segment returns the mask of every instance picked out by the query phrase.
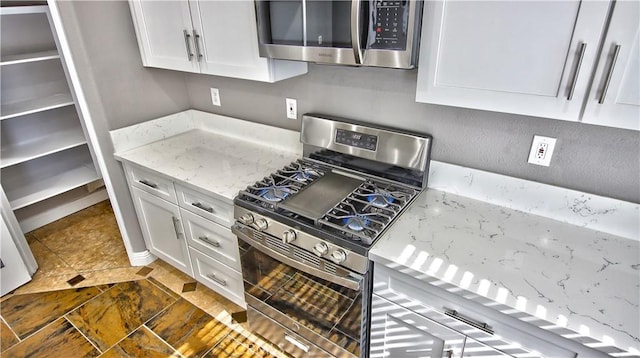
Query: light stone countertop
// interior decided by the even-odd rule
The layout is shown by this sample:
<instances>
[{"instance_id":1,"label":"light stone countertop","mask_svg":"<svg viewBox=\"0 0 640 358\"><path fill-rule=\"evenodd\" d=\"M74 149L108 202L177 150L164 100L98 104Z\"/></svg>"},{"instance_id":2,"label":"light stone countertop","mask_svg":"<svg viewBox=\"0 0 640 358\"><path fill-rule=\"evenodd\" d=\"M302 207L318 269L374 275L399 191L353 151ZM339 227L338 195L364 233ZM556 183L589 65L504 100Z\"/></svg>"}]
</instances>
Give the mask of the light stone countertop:
<instances>
[{"instance_id":1,"label":"light stone countertop","mask_svg":"<svg viewBox=\"0 0 640 358\"><path fill-rule=\"evenodd\" d=\"M406 273L426 282L447 282L455 291L462 287L468 298L478 297L478 301L486 305L492 305L496 302L538 318L555 326L564 327L584 337L607 343L640 356L640 242L534 215L434 189L427 189L378 241L370 252L372 260Z\"/></svg>"},{"instance_id":2,"label":"light stone countertop","mask_svg":"<svg viewBox=\"0 0 640 358\"><path fill-rule=\"evenodd\" d=\"M145 167L201 190L209 192L231 203L238 191L301 157L299 151L279 149L200 129L193 129L187 132L179 134L151 143L115 154L117 159Z\"/></svg>"}]
</instances>

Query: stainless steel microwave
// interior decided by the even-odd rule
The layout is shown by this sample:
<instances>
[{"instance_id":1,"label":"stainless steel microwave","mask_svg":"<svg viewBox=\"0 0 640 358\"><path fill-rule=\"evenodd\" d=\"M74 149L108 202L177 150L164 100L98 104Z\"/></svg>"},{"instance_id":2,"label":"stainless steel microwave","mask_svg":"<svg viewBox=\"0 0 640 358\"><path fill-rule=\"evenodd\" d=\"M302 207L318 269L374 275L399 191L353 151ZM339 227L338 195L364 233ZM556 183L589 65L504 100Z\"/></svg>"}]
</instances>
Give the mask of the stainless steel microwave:
<instances>
[{"instance_id":1,"label":"stainless steel microwave","mask_svg":"<svg viewBox=\"0 0 640 358\"><path fill-rule=\"evenodd\" d=\"M371 0L255 0L260 56L270 58L332 64L363 66L371 66L408 69L415 67L418 50L422 5L421 0L399 0L393 1Z\"/></svg>"}]
</instances>

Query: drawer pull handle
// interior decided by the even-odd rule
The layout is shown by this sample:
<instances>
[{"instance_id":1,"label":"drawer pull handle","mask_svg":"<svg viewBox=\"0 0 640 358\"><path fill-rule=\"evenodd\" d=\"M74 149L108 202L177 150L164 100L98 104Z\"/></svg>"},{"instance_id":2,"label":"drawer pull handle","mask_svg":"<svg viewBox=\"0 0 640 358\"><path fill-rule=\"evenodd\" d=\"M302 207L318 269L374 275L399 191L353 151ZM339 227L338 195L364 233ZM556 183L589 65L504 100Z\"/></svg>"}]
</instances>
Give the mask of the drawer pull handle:
<instances>
[{"instance_id":1,"label":"drawer pull handle","mask_svg":"<svg viewBox=\"0 0 640 358\"><path fill-rule=\"evenodd\" d=\"M306 353L308 353L310 348L309 347L309 346L303 344L294 338L286 334L285 333L284 339L289 342L298 348L302 350Z\"/></svg>"},{"instance_id":2,"label":"drawer pull handle","mask_svg":"<svg viewBox=\"0 0 640 358\"><path fill-rule=\"evenodd\" d=\"M218 278L215 274L211 273L212 274L208 274L205 276L223 286L227 286L227 284L226 280Z\"/></svg>"},{"instance_id":3,"label":"drawer pull handle","mask_svg":"<svg viewBox=\"0 0 640 358\"><path fill-rule=\"evenodd\" d=\"M211 241L208 237L204 236L202 236L198 237L198 239L206 243L218 248L222 246L221 245L220 242L216 241Z\"/></svg>"},{"instance_id":4,"label":"drawer pull handle","mask_svg":"<svg viewBox=\"0 0 640 358\"><path fill-rule=\"evenodd\" d=\"M213 214L214 210L212 207L207 207L199 202L193 202L192 205L202 210L206 211Z\"/></svg>"},{"instance_id":5,"label":"drawer pull handle","mask_svg":"<svg viewBox=\"0 0 640 358\"><path fill-rule=\"evenodd\" d=\"M140 183L155 189L159 188L158 187L158 185L154 183L148 181L144 179L137 180L140 182Z\"/></svg>"},{"instance_id":6,"label":"drawer pull handle","mask_svg":"<svg viewBox=\"0 0 640 358\"><path fill-rule=\"evenodd\" d=\"M180 223L179 224L179 219L174 216L172 216L172 218L173 224L177 239L180 240L181 235L182 235L179 229Z\"/></svg>"},{"instance_id":7,"label":"drawer pull handle","mask_svg":"<svg viewBox=\"0 0 640 358\"><path fill-rule=\"evenodd\" d=\"M494 333L491 327L487 323L481 322L460 314L455 310L449 309L444 307L446 315L464 323L478 329L483 331L488 334L493 335Z\"/></svg>"}]
</instances>

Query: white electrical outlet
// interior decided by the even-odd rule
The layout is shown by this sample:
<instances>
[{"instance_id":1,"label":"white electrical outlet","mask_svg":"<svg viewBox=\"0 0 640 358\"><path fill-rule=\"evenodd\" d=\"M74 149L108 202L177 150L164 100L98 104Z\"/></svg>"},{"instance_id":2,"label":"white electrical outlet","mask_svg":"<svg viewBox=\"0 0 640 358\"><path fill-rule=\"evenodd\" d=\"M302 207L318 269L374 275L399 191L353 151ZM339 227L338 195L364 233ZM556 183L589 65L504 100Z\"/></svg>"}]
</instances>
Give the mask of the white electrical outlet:
<instances>
[{"instance_id":1,"label":"white electrical outlet","mask_svg":"<svg viewBox=\"0 0 640 358\"><path fill-rule=\"evenodd\" d=\"M211 88L211 94L212 104L215 106L221 106L219 91L217 88Z\"/></svg>"},{"instance_id":2,"label":"white electrical outlet","mask_svg":"<svg viewBox=\"0 0 640 358\"><path fill-rule=\"evenodd\" d=\"M544 166L549 166L552 156L556 142L556 138L553 138L535 135L532 144L528 160L528 163Z\"/></svg>"},{"instance_id":3,"label":"white electrical outlet","mask_svg":"<svg viewBox=\"0 0 640 358\"><path fill-rule=\"evenodd\" d=\"M297 103L296 99L294 99L286 98L286 110L287 118L292 119L297 119Z\"/></svg>"}]
</instances>

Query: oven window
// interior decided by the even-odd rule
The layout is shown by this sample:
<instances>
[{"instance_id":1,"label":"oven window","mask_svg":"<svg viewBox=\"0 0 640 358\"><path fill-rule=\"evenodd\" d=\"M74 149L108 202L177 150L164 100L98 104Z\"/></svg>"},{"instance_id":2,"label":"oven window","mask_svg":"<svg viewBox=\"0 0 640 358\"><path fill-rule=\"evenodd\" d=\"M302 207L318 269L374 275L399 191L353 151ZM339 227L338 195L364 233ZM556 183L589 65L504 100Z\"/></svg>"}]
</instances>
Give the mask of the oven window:
<instances>
[{"instance_id":1,"label":"oven window","mask_svg":"<svg viewBox=\"0 0 640 358\"><path fill-rule=\"evenodd\" d=\"M360 347L362 316L362 310L361 291L352 290L316 277L291 267L274 259L241 241L242 251L246 250L242 255L241 262L245 289L245 293L282 313L299 324L324 337L359 357Z\"/></svg>"}]
</instances>

